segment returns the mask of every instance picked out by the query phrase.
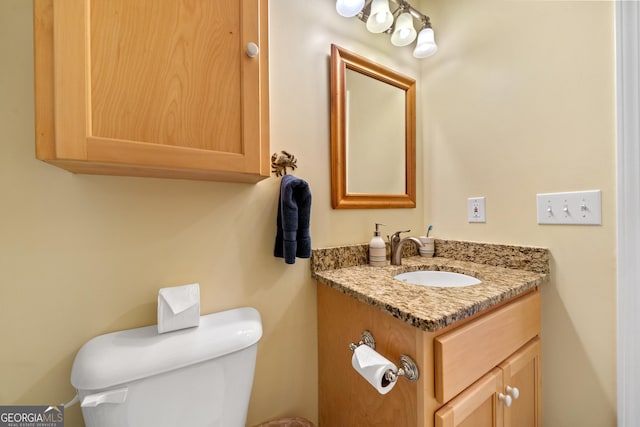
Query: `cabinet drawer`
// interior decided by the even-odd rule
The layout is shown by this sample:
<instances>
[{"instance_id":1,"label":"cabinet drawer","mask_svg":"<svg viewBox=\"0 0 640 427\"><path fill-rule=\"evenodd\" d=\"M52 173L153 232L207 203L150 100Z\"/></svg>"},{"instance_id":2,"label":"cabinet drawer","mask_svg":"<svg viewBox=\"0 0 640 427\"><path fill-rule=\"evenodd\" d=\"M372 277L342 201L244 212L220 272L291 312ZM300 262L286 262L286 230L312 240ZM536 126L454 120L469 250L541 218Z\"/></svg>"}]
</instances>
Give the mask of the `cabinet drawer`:
<instances>
[{"instance_id":1,"label":"cabinet drawer","mask_svg":"<svg viewBox=\"0 0 640 427\"><path fill-rule=\"evenodd\" d=\"M449 400L499 364L535 336L539 335L540 327L540 298L539 291L519 299L495 311L441 336L434 339L435 392L437 400L443 403Z\"/></svg>"}]
</instances>

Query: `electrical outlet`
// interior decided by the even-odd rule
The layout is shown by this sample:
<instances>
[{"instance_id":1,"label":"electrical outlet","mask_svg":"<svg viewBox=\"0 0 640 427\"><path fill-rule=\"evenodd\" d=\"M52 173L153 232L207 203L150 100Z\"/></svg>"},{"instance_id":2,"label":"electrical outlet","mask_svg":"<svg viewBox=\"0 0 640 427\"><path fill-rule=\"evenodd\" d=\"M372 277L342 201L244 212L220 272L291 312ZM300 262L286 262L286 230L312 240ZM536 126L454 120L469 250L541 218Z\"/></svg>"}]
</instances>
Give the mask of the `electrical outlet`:
<instances>
[{"instance_id":1,"label":"electrical outlet","mask_svg":"<svg viewBox=\"0 0 640 427\"><path fill-rule=\"evenodd\" d=\"M468 222L473 223L486 223L486 212L485 197L473 197L468 199L467 203L468 215Z\"/></svg>"}]
</instances>

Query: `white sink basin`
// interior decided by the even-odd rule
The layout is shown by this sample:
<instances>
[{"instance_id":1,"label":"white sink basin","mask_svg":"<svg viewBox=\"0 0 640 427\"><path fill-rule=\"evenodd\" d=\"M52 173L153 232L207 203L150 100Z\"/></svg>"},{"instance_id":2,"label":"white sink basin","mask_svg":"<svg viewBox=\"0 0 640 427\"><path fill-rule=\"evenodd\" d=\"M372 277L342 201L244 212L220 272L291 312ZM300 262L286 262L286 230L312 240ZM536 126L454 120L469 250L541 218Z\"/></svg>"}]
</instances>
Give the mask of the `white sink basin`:
<instances>
[{"instance_id":1,"label":"white sink basin","mask_svg":"<svg viewBox=\"0 0 640 427\"><path fill-rule=\"evenodd\" d=\"M395 279L405 282L421 286L440 287L462 287L475 285L481 283L481 281L474 277L463 274L443 271L411 271L394 276Z\"/></svg>"}]
</instances>

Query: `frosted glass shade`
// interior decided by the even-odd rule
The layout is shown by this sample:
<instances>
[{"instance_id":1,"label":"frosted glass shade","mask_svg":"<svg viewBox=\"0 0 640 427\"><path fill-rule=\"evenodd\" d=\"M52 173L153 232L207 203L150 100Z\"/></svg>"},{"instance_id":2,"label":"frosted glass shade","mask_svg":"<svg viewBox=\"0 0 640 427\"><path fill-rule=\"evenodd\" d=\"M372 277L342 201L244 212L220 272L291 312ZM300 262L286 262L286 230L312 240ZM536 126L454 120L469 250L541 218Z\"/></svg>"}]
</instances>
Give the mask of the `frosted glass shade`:
<instances>
[{"instance_id":1,"label":"frosted glass shade","mask_svg":"<svg viewBox=\"0 0 640 427\"><path fill-rule=\"evenodd\" d=\"M358 14L362 10L364 6L365 0L336 0L336 9L339 14L344 17L352 17Z\"/></svg>"},{"instance_id":2,"label":"frosted glass shade","mask_svg":"<svg viewBox=\"0 0 640 427\"><path fill-rule=\"evenodd\" d=\"M425 58L430 56L436 53L438 49L434 39L434 31L430 28L425 28L420 31L414 51L413 56L417 58Z\"/></svg>"},{"instance_id":3,"label":"frosted glass shade","mask_svg":"<svg viewBox=\"0 0 640 427\"><path fill-rule=\"evenodd\" d=\"M390 11L388 0L373 0L371 7L370 15L366 23L367 30L373 33L381 33L390 28L393 23L393 16Z\"/></svg>"},{"instance_id":4,"label":"frosted glass shade","mask_svg":"<svg viewBox=\"0 0 640 427\"><path fill-rule=\"evenodd\" d=\"M395 28L391 37L391 43L396 46L405 46L411 43L415 40L417 33L413 25L413 18L410 13L405 12L400 14L396 20Z\"/></svg>"}]
</instances>

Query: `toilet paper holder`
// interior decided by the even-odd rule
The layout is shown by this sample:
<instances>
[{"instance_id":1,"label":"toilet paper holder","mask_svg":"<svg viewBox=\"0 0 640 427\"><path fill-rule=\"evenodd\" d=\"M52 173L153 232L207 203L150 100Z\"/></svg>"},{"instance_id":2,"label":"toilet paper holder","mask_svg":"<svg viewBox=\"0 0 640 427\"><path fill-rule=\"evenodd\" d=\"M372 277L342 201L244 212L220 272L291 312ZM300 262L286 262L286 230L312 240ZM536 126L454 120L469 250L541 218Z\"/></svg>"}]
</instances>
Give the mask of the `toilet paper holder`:
<instances>
[{"instance_id":1,"label":"toilet paper holder","mask_svg":"<svg viewBox=\"0 0 640 427\"><path fill-rule=\"evenodd\" d=\"M361 334L360 340L357 344L351 343L349 345L350 350L353 351L359 346L364 344L375 350L375 340L373 336L368 330L364 330Z\"/></svg>"},{"instance_id":2,"label":"toilet paper holder","mask_svg":"<svg viewBox=\"0 0 640 427\"><path fill-rule=\"evenodd\" d=\"M397 381L398 377L403 377L411 382L417 381L419 377L419 371L417 365L413 359L407 355L403 354L399 356L398 364L398 368L395 372L390 369L385 373L385 379L391 382ZM364 330L361 334L360 339L357 344L353 342L349 344L349 350L354 351L359 345L366 345L375 350L375 340L370 331Z\"/></svg>"}]
</instances>

